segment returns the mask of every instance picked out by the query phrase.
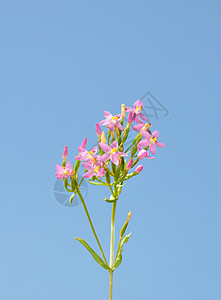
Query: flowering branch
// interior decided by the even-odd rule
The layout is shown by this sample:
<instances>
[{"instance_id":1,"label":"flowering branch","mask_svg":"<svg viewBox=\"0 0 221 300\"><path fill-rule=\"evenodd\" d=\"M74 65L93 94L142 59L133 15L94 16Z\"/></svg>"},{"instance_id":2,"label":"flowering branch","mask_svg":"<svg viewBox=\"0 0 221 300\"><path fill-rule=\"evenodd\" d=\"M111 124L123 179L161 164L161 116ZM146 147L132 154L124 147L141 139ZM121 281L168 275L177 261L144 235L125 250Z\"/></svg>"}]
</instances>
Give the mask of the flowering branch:
<instances>
[{"instance_id":1,"label":"flowering branch","mask_svg":"<svg viewBox=\"0 0 221 300\"><path fill-rule=\"evenodd\" d=\"M150 132L151 125L146 116L142 114L143 105L141 100L138 100L134 103L133 108L127 107L122 103L121 114L113 115L109 111L104 111L104 115L105 119L96 124L96 130L98 138L98 146L93 147L90 151L86 150L87 138L84 139L82 143L78 148L79 153L75 158L75 163L72 168L71 161L66 162L69 147L65 146L62 157L63 159L62 165L56 165L56 175L57 179L62 179L66 190L71 193L70 204L77 193L82 203L92 231L102 255L103 259L82 239L76 238L90 253L97 263L109 272L109 300L112 300L113 288L113 271L118 268L122 261L122 253L124 244L127 243L131 234L125 235L131 216L131 210L121 230L116 254L114 259L115 229L115 223L116 207L123 187L129 179L139 174L143 169L143 165L138 165L134 171L130 172L139 161L147 158L151 160L155 158L149 155L148 149L154 156L156 153L156 147L165 147L164 144L158 141L159 131ZM111 226L110 249L110 259L109 266L95 230L84 199L80 191L80 187L84 179L87 179L89 183L98 186L107 186L111 193L110 197L103 199L108 203L112 203ZM124 145L127 140L131 128L138 133L129 147L124 152ZM80 182L78 179L79 171L81 164L84 168L84 175ZM101 131L100 125L104 125L109 129L107 135ZM127 111L128 115L126 122L126 126L123 127ZM132 122L138 123L131 127ZM130 159L126 160L127 156Z\"/></svg>"}]
</instances>

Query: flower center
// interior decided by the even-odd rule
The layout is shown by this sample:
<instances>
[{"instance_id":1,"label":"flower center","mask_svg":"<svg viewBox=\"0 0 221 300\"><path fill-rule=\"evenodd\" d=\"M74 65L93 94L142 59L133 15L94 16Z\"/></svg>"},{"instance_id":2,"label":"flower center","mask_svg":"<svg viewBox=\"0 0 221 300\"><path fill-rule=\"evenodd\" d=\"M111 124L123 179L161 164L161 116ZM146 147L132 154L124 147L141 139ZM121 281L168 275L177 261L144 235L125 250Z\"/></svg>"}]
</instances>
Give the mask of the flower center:
<instances>
[{"instance_id":1,"label":"flower center","mask_svg":"<svg viewBox=\"0 0 221 300\"><path fill-rule=\"evenodd\" d=\"M91 158L93 154L93 151L92 150L88 152L87 157L87 158Z\"/></svg>"},{"instance_id":2,"label":"flower center","mask_svg":"<svg viewBox=\"0 0 221 300\"><path fill-rule=\"evenodd\" d=\"M112 148L114 149L111 149L110 153L112 154L116 152L117 152L117 148Z\"/></svg>"},{"instance_id":3,"label":"flower center","mask_svg":"<svg viewBox=\"0 0 221 300\"><path fill-rule=\"evenodd\" d=\"M156 142L157 138L155 137L151 137L150 139L150 143L154 144Z\"/></svg>"},{"instance_id":4,"label":"flower center","mask_svg":"<svg viewBox=\"0 0 221 300\"><path fill-rule=\"evenodd\" d=\"M117 123L115 122L119 119L117 118L119 117L115 116L111 118L113 119L111 120L113 123Z\"/></svg>"},{"instance_id":5,"label":"flower center","mask_svg":"<svg viewBox=\"0 0 221 300\"><path fill-rule=\"evenodd\" d=\"M140 106L135 109L135 113L140 113L140 112L142 109L142 107Z\"/></svg>"},{"instance_id":6,"label":"flower center","mask_svg":"<svg viewBox=\"0 0 221 300\"><path fill-rule=\"evenodd\" d=\"M100 165L99 165L95 168L94 169L94 173L98 173L100 170Z\"/></svg>"}]
</instances>

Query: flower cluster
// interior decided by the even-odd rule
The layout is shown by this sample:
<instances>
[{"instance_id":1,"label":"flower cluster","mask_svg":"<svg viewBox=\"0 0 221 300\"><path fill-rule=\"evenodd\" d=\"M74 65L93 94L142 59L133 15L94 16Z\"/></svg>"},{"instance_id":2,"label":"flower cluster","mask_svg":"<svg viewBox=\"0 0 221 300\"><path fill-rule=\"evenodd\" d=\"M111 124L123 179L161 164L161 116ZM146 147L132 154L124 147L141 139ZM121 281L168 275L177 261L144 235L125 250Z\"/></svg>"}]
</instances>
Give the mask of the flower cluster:
<instances>
[{"instance_id":1,"label":"flower cluster","mask_svg":"<svg viewBox=\"0 0 221 300\"><path fill-rule=\"evenodd\" d=\"M122 105L121 114L113 115L109 111L104 111L104 115L105 119L96 124L96 131L99 139L98 146L93 147L92 149L86 150L87 138L84 139L82 143L78 148L79 153L75 158L75 163L72 168L70 160L66 164L66 159L68 155L68 150L66 145L62 156L63 160L62 166L56 164L56 175L57 179L63 179L67 190L73 192L78 189L82 181L78 183L78 172L81 163L85 170L83 177L88 179L91 184L104 185L109 186L112 192L112 199L117 200L125 181L138 174L142 171L143 165L137 166L135 170L129 174L128 173L139 161L145 158L152 159L156 158L149 154L148 149L154 156L156 153L156 147L165 147L164 144L158 141L159 131L150 132L151 124L142 112L143 104L141 100L137 100L134 104L132 108ZM124 145L127 140L129 132L131 128L138 133L137 134L131 145L124 151ZM107 135L100 129L103 124L109 129ZM125 123L126 113L129 114ZM70 178L70 184L66 179ZM103 176L106 180L102 180ZM126 126L124 128L124 121ZM130 125L135 122L133 126Z\"/></svg>"}]
</instances>

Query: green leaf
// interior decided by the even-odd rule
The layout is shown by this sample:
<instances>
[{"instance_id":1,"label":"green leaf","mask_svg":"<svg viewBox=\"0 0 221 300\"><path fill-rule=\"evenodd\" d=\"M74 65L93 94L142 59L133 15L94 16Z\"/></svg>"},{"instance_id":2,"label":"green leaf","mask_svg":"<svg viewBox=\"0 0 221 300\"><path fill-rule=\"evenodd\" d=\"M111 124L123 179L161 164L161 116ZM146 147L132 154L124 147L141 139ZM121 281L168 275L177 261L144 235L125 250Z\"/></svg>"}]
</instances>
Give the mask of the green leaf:
<instances>
[{"instance_id":1,"label":"green leaf","mask_svg":"<svg viewBox=\"0 0 221 300\"><path fill-rule=\"evenodd\" d=\"M114 271L117 267L118 268L122 261L122 255L123 249L123 245L128 242L129 238L131 234L131 233L127 235L122 239L119 251L117 254L117 255L113 269Z\"/></svg>"},{"instance_id":2,"label":"green leaf","mask_svg":"<svg viewBox=\"0 0 221 300\"><path fill-rule=\"evenodd\" d=\"M75 237L75 239L79 241L91 254L97 263L101 265L104 269L111 270L107 264L105 264L105 263L95 251L82 239L78 238Z\"/></svg>"}]
</instances>

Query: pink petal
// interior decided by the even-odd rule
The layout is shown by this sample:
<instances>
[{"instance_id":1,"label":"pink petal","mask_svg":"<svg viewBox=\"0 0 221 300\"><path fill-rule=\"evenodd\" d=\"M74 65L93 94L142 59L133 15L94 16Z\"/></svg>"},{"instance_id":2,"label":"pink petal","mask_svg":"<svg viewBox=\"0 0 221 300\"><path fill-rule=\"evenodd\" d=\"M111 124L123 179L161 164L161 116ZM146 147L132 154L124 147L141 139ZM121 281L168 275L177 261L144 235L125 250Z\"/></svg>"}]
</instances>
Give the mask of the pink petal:
<instances>
[{"instance_id":1,"label":"pink petal","mask_svg":"<svg viewBox=\"0 0 221 300\"><path fill-rule=\"evenodd\" d=\"M137 117L136 122L143 127L145 125L143 121L138 118Z\"/></svg>"},{"instance_id":2,"label":"pink petal","mask_svg":"<svg viewBox=\"0 0 221 300\"><path fill-rule=\"evenodd\" d=\"M143 105L141 100L137 100L134 104L133 106L136 110L136 108L141 106L143 110Z\"/></svg>"},{"instance_id":3,"label":"pink petal","mask_svg":"<svg viewBox=\"0 0 221 300\"><path fill-rule=\"evenodd\" d=\"M118 148L118 143L115 139L114 143L113 141L111 145L110 144L111 149L116 148Z\"/></svg>"},{"instance_id":4,"label":"pink petal","mask_svg":"<svg viewBox=\"0 0 221 300\"><path fill-rule=\"evenodd\" d=\"M97 152L97 148L99 147L96 146L94 147L93 147L91 151L94 153L92 154L96 154Z\"/></svg>"},{"instance_id":5,"label":"pink petal","mask_svg":"<svg viewBox=\"0 0 221 300\"><path fill-rule=\"evenodd\" d=\"M89 171L87 172L82 176L85 178L90 178L94 176L94 175L93 171Z\"/></svg>"},{"instance_id":6,"label":"pink petal","mask_svg":"<svg viewBox=\"0 0 221 300\"><path fill-rule=\"evenodd\" d=\"M102 142L99 142L99 145L101 149L105 152L110 152L111 150L111 148L106 144Z\"/></svg>"},{"instance_id":7,"label":"pink petal","mask_svg":"<svg viewBox=\"0 0 221 300\"><path fill-rule=\"evenodd\" d=\"M136 125L132 126L132 130L133 129L136 131L140 131L142 127L139 125Z\"/></svg>"},{"instance_id":8,"label":"pink petal","mask_svg":"<svg viewBox=\"0 0 221 300\"><path fill-rule=\"evenodd\" d=\"M142 132L142 136L147 140L148 140L152 137L151 136L147 131L143 130L140 132Z\"/></svg>"},{"instance_id":9,"label":"pink petal","mask_svg":"<svg viewBox=\"0 0 221 300\"><path fill-rule=\"evenodd\" d=\"M63 167L58 165L57 163L56 165L56 169L58 173L63 173L64 168Z\"/></svg>"},{"instance_id":10,"label":"pink petal","mask_svg":"<svg viewBox=\"0 0 221 300\"><path fill-rule=\"evenodd\" d=\"M113 116L110 112L106 111L104 111L104 115L106 119L107 117L109 119L113 117Z\"/></svg>"},{"instance_id":11,"label":"pink petal","mask_svg":"<svg viewBox=\"0 0 221 300\"><path fill-rule=\"evenodd\" d=\"M139 118L140 116L143 120L148 121L148 120L144 114L143 113L139 113Z\"/></svg>"},{"instance_id":12,"label":"pink petal","mask_svg":"<svg viewBox=\"0 0 221 300\"><path fill-rule=\"evenodd\" d=\"M66 169L70 172L72 171L71 161L68 161L66 165Z\"/></svg>"},{"instance_id":13,"label":"pink petal","mask_svg":"<svg viewBox=\"0 0 221 300\"><path fill-rule=\"evenodd\" d=\"M101 125L105 125L109 124L110 121L107 119L103 120L98 123Z\"/></svg>"},{"instance_id":14,"label":"pink petal","mask_svg":"<svg viewBox=\"0 0 221 300\"><path fill-rule=\"evenodd\" d=\"M156 141L155 144L156 145L159 147L166 147L166 145L160 142Z\"/></svg>"},{"instance_id":15,"label":"pink petal","mask_svg":"<svg viewBox=\"0 0 221 300\"><path fill-rule=\"evenodd\" d=\"M139 146L137 147L145 147L149 145L149 141L147 140L141 140L138 144Z\"/></svg>"},{"instance_id":16,"label":"pink petal","mask_svg":"<svg viewBox=\"0 0 221 300\"><path fill-rule=\"evenodd\" d=\"M109 130L112 131L114 130L115 125L112 123L111 122L108 126Z\"/></svg>"},{"instance_id":17,"label":"pink petal","mask_svg":"<svg viewBox=\"0 0 221 300\"><path fill-rule=\"evenodd\" d=\"M110 154L108 153L104 153L101 157L100 155L100 159L99 162L103 162L108 160L110 158Z\"/></svg>"},{"instance_id":18,"label":"pink petal","mask_svg":"<svg viewBox=\"0 0 221 300\"><path fill-rule=\"evenodd\" d=\"M82 164L84 168L90 171L92 171L94 167L93 166L93 165L87 162L83 162Z\"/></svg>"},{"instance_id":19,"label":"pink petal","mask_svg":"<svg viewBox=\"0 0 221 300\"><path fill-rule=\"evenodd\" d=\"M122 131L124 131L124 127L119 123L117 121L116 126Z\"/></svg>"},{"instance_id":20,"label":"pink petal","mask_svg":"<svg viewBox=\"0 0 221 300\"><path fill-rule=\"evenodd\" d=\"M83 155L87 155L88 151L82 147L78 147L78 149L79 153Z\"/></svg>"},{"instance_id":21,"label":"pink petal","mask_svg":"<svg viewBox=\"0 0 221 300\"><path fill-rule=\"evenodd\" d=\"M117 152L119 156L120 155L122 157L128 156L128 154L126 153L121 152Z\"/></svg>"},{"instance_id":22,"label":"pink petal","mask_svg":"<svg viewBox=\"0 0 221 300\"><path fill-rule=\"evenodd\" d=\"M157 130L153 132L152 135L155 139L155 137L158 138L159 134L159 132Z\"/></svg>"},{"instance_id":23,"label":"pink petal","mask_svg":"<svg viewBox=\"0 0 221 300\"><path fill-rule=\"evenodd\" d=\"M154 144L150 144L149 148L151 153L154 155L155 155L156 151L156 146Z\"/></svg>"},{"instance_id":24,"label":"pink petal","mask_svg":"<svg viewBox=\"0 0 221 300\"><path fill-rule=\"evenodd\" d=\"M115 153L111 155L111 161L116 165L117 165L119 164L119 160L117 155Z\"/></svg>"}]
</instances>

